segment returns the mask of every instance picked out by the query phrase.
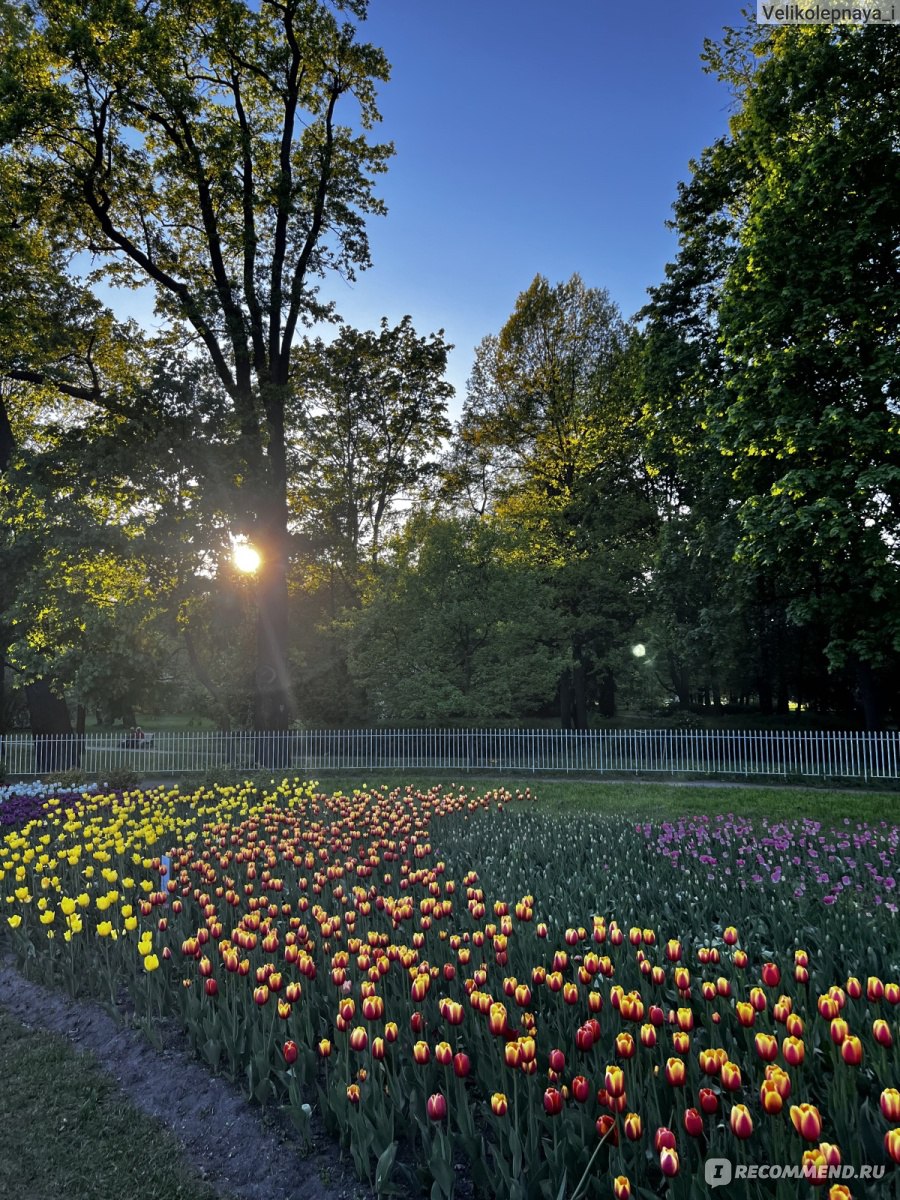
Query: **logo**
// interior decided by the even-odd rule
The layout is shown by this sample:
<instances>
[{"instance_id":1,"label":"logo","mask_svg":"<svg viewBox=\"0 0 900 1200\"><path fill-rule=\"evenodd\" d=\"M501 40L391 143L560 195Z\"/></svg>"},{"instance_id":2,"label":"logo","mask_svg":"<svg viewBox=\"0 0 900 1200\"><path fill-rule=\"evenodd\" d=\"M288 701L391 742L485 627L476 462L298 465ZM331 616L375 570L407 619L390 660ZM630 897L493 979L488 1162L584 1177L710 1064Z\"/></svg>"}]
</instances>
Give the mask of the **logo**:
<instances>
[{"instance_id":1,"label":"logo","mask_svg":"<svg viewBox=\"0 0 900 1200\"><path fill-rule=\"evenodd\" d=\"M709 1187L714 1188L729 1184L732 1179L733 1170L731 1160L722 1158L710 1158L705 1161L704 1167L705 1181Z\"/></svg>"}]
</instances>

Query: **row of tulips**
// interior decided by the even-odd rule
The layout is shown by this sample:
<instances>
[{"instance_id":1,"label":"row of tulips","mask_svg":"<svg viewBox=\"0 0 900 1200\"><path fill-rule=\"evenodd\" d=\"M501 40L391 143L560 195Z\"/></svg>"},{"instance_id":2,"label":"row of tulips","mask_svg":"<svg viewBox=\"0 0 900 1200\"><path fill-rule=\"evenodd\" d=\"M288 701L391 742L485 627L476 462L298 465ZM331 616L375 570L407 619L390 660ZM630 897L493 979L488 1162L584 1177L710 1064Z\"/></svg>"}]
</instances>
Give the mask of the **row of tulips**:
<instances>
[{"instance_id":1,"label":"row of tulips","mask_svg":"<svg viewBox=\"0 0 900 1200\"><path fill-rule=\"evenodd\" d=\"M801 823L756 830L737 818L659 827L610 819L553 820L528 791L472 796L464 789L320 795L313 786L286 780L261 793L250 786L45 800L42 813L0 841L0 896L7 930L24 966L77 992L101 987L114 999L126 984L142 1016L178 1012L203 1059L242 1083L256 1102L285 1104L305 1137L313 1104L349 1148L360 1175L384 1193L401 1183L450 1197L462 1167L479 1194L530 1200L539 1197L705 1196L704 1165L709 1159L798 1167L804 1179L734 1181L728 1196L826 1194L833 1200L900 1195L899 945L886 895L898 844L895 826L813 830ZM803 844L830 877L859 869L861 884L822 895L782 884L809 864L791 862ZM764 871L737 868L754 850L768 856Z\"/></svg>"}]
</instances>

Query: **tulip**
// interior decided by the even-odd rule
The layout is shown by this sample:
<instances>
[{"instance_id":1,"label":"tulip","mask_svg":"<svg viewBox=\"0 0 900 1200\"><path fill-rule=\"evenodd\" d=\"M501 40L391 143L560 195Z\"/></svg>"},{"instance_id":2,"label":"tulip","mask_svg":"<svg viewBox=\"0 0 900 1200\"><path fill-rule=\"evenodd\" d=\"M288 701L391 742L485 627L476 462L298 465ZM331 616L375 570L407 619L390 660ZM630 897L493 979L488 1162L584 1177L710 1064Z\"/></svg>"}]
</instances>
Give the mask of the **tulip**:
<instances>
[{"instance_id":1,"label":"tulip","mask_svg":"<svg viewBox=\"0 0 900 1200\"><path fill-rule=\"evenodd\" d=\"M730 1124L732 1131L737 1138L744 1140L750 1137L753 1131L753 1123L752 1118L746 1106L742 1104L737 1104L733 1106L730 1115Z\"/></svg>"},{"instance_id":2,"label":"tulip","mask_svg":"<svg viewBox=\"0 0 900 1200\"><path fill-rule=\"evenodd\" d=\"M839 1017L835 1017L830 1024L830 1036L833 1043L839 1046L843 1043L849 1033L849 1027L847 1022L843 1019Z\"/></svg>"},{"instance_id":3,"label":"tulip","mask_svg":"<svg viewBox=\"0 0 900 1200\"><path fill-rule=\"evenodd\" d=\"M900 1128L895 1128L885 1133L884 1144L886 1151L895 1163L900 1164Z\"/></svg>"},{"instance_id":4,"label":"tulip","mask_svg":"<svg viewBox=\"0 0 900 1200\"><path fill-rule=\"evenodd\" d=\"M759 1033L755 1035L754 1043L757 1054L763 1061L768 1062L774 1061L778 1053L778 1043L777 1038L773 1035L763 1033Z\"/></svg>"},{"instance_id":5,"label":"tulip","mask_svg":"<svg viewBox=\"0 0 900 1200\"><path fill-rule=\"evenodd\" d=\"M771 1064L766 1067L765 1074L765 1079L771 1081L775 1084L776 1089L783 1100L787 1099L791 1092L791 1085L790 1076L782 1068Z\"/></svg>"},{"instance_id":6,"label":"tulip","mask_svg":"<svg viewBox=\"0 0 900 1200\"><path fill-rule=\"evenodd\" d=\"M502 1093L494 1092L491 1098L491 1109L495 1116L506 1116L508 1109L508 1103L506 1095Z\"/></svg>"},{"instance_id":7,"label":"tulip","mask_svg":"<svg viewBox=\"0 0 900 1200\"><path fill-rule=\"evenodd\" d=\"M299 1052L297 1045L294 1041L289 1040L284 1043L283 1050L283 1056L287 1065L291 1065L297 1060Z\"/></svg>"},{"instance_id":8,"label":"tulip","mask_svg":"<svg viewBox=\"0 0 900 1200\"><path fill-rule=\"evenodd\" d=\"M640 1140L642 1136L642 1119L640 1115L635 1113L628 1113L625 1117L623 1122L625 1135L628 1140L636 1142Z\"/></svg>"},{"instance_id":9,"label":"tulip","mask_svg":"<svg viewBox=\"0 0 900 1200\"><path fill-rule=\"evenodd\" d=\"M867 999L872 1002L878 1002L884 995L884 985L878 977L868 977L866 991Z\"/></svg>"},{"instance_id":10,"label":"tulip","mask_svg":"<svg viewBox=\"0 0 900 1200\"><path fill-rule=\"evenodd\" d=\"M756 1011L750 1002L738 1002L735 1007L738 1021L742 1027L751 1027L754 1023L756 1015Z\"/></svg>"},{"instance_id":11,"label":"tulip","mask_svg":"<svg viewBox=\"0 0 900 1200\"><path fill-rule=\"evenodd\" d=\"M416 1063L420 1065L425 1065L430 1061L431 1053L427 1042L420 1040L413 1045L413 1056Z\"/></svg>"},{"instance_id":12,"label":"tulip","mask_svg":"<svg viewBox=\"0 0 900 1200\"><path fill-rule=\"evenodd\" d=\"M740 1067L730 1061L726 1061L721 1068L720 1076L723 1088L730 1091L736 1091L740 1089L742 1085L742 1079Z\"/></svg>"},{"instance_id":13,"label":"tulip","mask_svg":"<svg viewBox=\"0 0 900 1200\"><path fill-rule=\"evenodd\" d=\"M372 1042L371 1051L373 1059L377 1061L383 1061L386 1054L385 1040L381 1037L375 1037Z\"/></svg>"},{"instance_id":14,"label":"tulip","mask_svg":"<svg viewBox=\"0 0 900 1200\"><path fill-rule=\"evenodd\" d=\"M611 1145L618 1146L619 1142L619 1132L614 1118L608 1114L604 1114L595 1121L595 1127L598 1137L607 1141Z\"/></svg>"},{"instance_id":15,"label":"tulip","mask_svg":"<svg viewBox=\"0 0 900 1200\"><path fill-rule=\"evenodd\" d=\"M605 1091L613 1098L618 1097L623 1095L625 1091L625 1085L624 1074L621 1067L615 1065L611 1065L606 1068L604 1083Z\"/></svg>"},{"instance_id":16,"label":"tulip","mask_svg":"<svg viewBox=\"0 0 900 1200\"><path fill-rule=\"evenodd\" d=\"M654 1148L658 1154L665 1148L675 1148L676 1144L675 1134L667 1127L662 1126L657 1129L654 1136Z\"/></svg>"},{"instance_id":17,"label":"tulip","mask_svg":"<svg viewBox=\"0 0 900 1200\"><path fill-rule=\"evenodd\" d=\"M734 945L738 939L738 933L735 927L729 926L724 930L723 939L726 944L730 946Z\"/></svg>"},{"instance_id":18,"label":"tulip","mask_svg":"<svg viewBox=\"0 0 900 1200\"><path fill-rule=\"evenodd\" d=\"M889 1049L893 1044L893 1037L888 1022L882 1019L876 1019L873 1023L872 1030L873 1036L876 1042Z\"/></svg>"},{"instance_id":19,"label":"tulip","mask_svg":"<svg viewBox=\"0 0 900 1200\"><path fill-rule=\"evenodd\" d=\"M549 1055L549 1063L550 1069L559 1073L563 1071L565 1067L565 1057L563 1053L560 1049L552 1049Z\"/></svg>"},{"instance_id":20,"label":"tulip","mask_svg":"<svg viewBox=\"0 0 900 1200\"><path fill-rule=\"evenodd\" d=\"M900 1004L900 983L896 982L885 982L884 999L892 1005L896 1005Z\"/></svg>"},{"instance_id":21,"label":"tulip","mask_svg":"<svg viewBox=\"0 0 900 1200\"><path fill-rule=\"evenodd\" d=\"M889 1121L896 1121L900 1120L900 1091L894 1088L888 1088L882 1091L880 1098L880 1105L882 1113L885 1119Z\"/></svg>"},{"instance_id":22,"label":"tulip","mask_svg":"<svg viewBox=\"0 0 900 1200\"><path fill-rule=\"evenodd\" d=\"M447 1114L447 1102L445 1097L440 1093L434 1093L428 1099L426 1105L427 1116L434 1121L438 1121L444 1119Z\"/></svg>"},{"instance_id":23,"label":"tulip","mask_svg":"<svg viewBox=\"0 0 900 1200\"><path fill-rule=\"evenodd\" d=\"M384 1033L384 1038L387 1043L392 1043L396 1041L399 1034L399 1030L397 1024L394 1022L389 1022L385 1024Z\"/></svg>"},{"instance_id":24,"label":"tulip","mask_svg":"<svg viewBox=\"0 0 900 1200\"><path fill-rule=\"evenodd\" d=\"M766 1010L768 1001L764 991L758 987L752 987L749 996L750 1002L758 1013Z\"/></svg>"},{"instance_id":25,"label":"tulip","mask_svg":"<svg viewBox=\"0 0 900 1200\"><path fill-rule=\"evenodd\" d=\"M773 962L768 962L763 965L761 973L762 982L767 986L772 987L777 987L781 979L781 971L777 964Z\"/></svg>"},{"instance_id":26,"label":"tulip","mask_svg":"<svg viewBox=\"0 0 900 1200\"><path fill-rule=\"evenodd\" d=\"M686 1109L683 1119L684 1127L689 1136L696 1137L702 1136L704 1131L702 1116L698 1109L693 1107Z\"/></svg>"},{"instance_id":27,"label":"tulip","mask_svg":"<svg viewBox=\"0 0 900 1200\"><path fill-rule=\"evenodd\" d=\"M685 1065L682 1059L675 1057L671 1057L666 1061L665 1072L665 1077L670 1086L677 1087L684 1086L686 1079L686 1074Z\"/></svg>"},{"instance_id":28,"label":"tulip","mask_svg":"<svg viewBox=\"0 0 900 1200\"><path fill-rule=\"evenodd\" d=\"M346 1093L348 1101L355 1106L359 1105L361 1097L360 1089L358 1084L351 1084L347 1086Z\"/></svg>"},{"instance_id":29,"label":"tulip","mask_svg":"<svg viewBox=\"0 0 900 1200\"><path fill-rule=\"evenodd\" d=\"M367 1032L364 1027L358 1026L351 1031L349 1042L351 1048L356 1051L361 1052L366 1050L368 1046L368 1037Z\"/></svg>"},{"instance_id":30,"label":"tulip","mask_svg":"<svg viewBox=\"0 0 900 1200\"><path fill-rule=\"evenodd\" d=\"M546 1113L551 1116L557 1115L562 1111L563 1103L563 1098L561 1092L556 1089L551 1087L546 1089L543 1096L543 1106Z\"/></svg>"},{"instance_id":31,"label":"tulip","mask_svg":"<svg viewBox=\"0 0 900 1200\"><path fill-rule=\"evenodd\" d=\"M331 1042L327 1039L321 1039L318 1044L318 1053L320 1057L325 1058L331 1057L332 1049Z\"/></svg>"},{"instance_id":32,"label":"tulip","mask_svg":"<svg viewBox=\"0 0 900 1200\"><path fill-rule=\"evenodd\" d=\"M835 999L827 993L819 996L817 1004L819 1014L825 1020L830 1021L836 1018L840 1012L839 1007Z\"/></svg>"},{"instance_id":33,"label":"tulip","mask_svg":"<svg viewBox=\"0 0 900 1200\"><path fill-rule=\"evenodd\" d=\"M501 1003L497 1002L490 1005L488 1022L490 1032L496 1036L502 1036L506 1031L508 1024L506 1007Z\"/></svg>"},{"instance_id":34,"label":"tulip","mask_svg":"<svg viewBox=\"0 0 900 1200\"><path fill-rule=\"evenodd\" d=\"M580 1103L586 1102L591 1094L591 1087L589 1082L584 1076L578 1075L573 1078L571 1085L571 1093L575 1100Z\"/></svg>"},{"instance_id":35,"label":"tulip","mask_svg":"<svg viewBox=\"0 0 900 1200\"><path fill-rule=\"evenodd\" d=\"M698 1096L701 1110L706 1114L711 1115L716 1113L719 1108L719 1100L717 1095L711 1088L700 1088Z\"/></svg>"},{"instance_id":36,"label":"tulip","mask_svg":"<svg viewBox=\"0 0 900 1200\"><path fill-rule=\"evenodd\" d=\"M678 1173L679 1167L679 1161L677 1151L673 1148L667 1146L662 1149L659 1156L660 1168L664 1176L669 1177L673 1177Z\"/></svg>"},{"instance_id":37,"label":"tulip","mask_svg":"<svg viewBox=\"0 0 900 1200\"><path fill-rule=\"evenodd\" d=\"M218 993L218 984L215 978L209 977L204 980L204 986L205 994L209 997L215 997Z\"/></svg>"},{"instance_id":38,"label":"tulip","mask_svg":"<svg viewBox=\"0 0 900 1200\"><path fill-rule=\"evenodd\" d=\"M626 1032L617 1035L615 1045L615 1051L617 1056L626 1060L632 1058L635 1052L635 1044L632 1035Z\"/></svg>"},{"instance_id":39,"label":"tulip","mask_svg":"<svg viewBox=\"0 0 900 1200\"><path fill-rule=\"evenodd\" d=\"M748 957L746 952L742 950L736 950L733 955L733 962L735 967L741 969L746 968L748 961Z\"/></svg>"},{"instance_id":40,"label":"tulip","mask_svg":"<svg viewBox=\"0 0 900 1200\"><path fill-rule=\"evenodd\" d=\"M849 1034L841 1045L841 1054L844 1062L852 1066L857 1066L861 1064L863 1055L862 1044L859 1038Z\"/></svg>"},{"instance_id":41,"label":"tulip","mask_svg":"<svg viewBox=\"0 0 900 1200\"><path fill-rule=\"evenodd\" d=\"M782 1111L784 1101L778 1089L777 1082L771 1079L767 1079L763 1081L760 1090L760 1104L764 1111L769 1115L776 1115Z\"/></svg>"},{"instance_id":42,"label":"tulip","mask_svg":"<svg viewBox=\"0 0 900 1200\"><path fill-rule=\"evenodd\" d=\"M782 1041L782 1053L785 1060L790 1066L798 1066L803 1063L805 1055L805 1049L804 1042L800 1039L794 1036L789 1036Z\"/></svg>"},{"instance_id":43,"label":"tulip","mask_svg":"<svg viewBox=\"0 0 900 1200\"><path fill-rule=\"evenodd\" d=\"M613 1190L614 1200L631 1200L632 1192L630 1180L624 1175L615 1176L613 1183Z\"/></svg>"},{"instance_id":44,"label":"tulip","mask_svg":"<svg viewBox=\"0 0 900 1200\"><path fill-rule=\"evenodd\" d=\"M453 1056L453 1066L454 1074L459 1078L465 1078L470 1074L471 1068L471 1062L469 1056L463 1052L459 1052Z\"/></svg>"},{"instance_id":45,"label":"tulip","mask_svg":"<svg viewBox=\"0 0 900 1200\"><path fill-rule=\"evenodd\" d=\"M846 990L851 999L859 999L862 993L862 988L859 979L851 976L848 979L846 983Z\"/></svg>"},{"instance_id":46,"label":"tulip","mask_svg":"<svg viewBox=\"0 0 900 1200\"><path fill-rule=\"evenodd\" d=\"M828 1195L828 1200L853 1200L852 1194L848 1186L843 1184L833 1184L829 1190Z\"/></svg>"},{"instance_id":47,"label":"tulip","mask_svg":"<svg viewBox=\"0 0 900 1200\"><path fill-rule=\"evenodd\" d=\"M817 1141L821 1135L822 1121L818 1109L812 1105L806 1103L799 1105L793 1105L790 1109L790 1117L796 1131L805 1139L809 1141Z\"/></svg>"}]
</instances>

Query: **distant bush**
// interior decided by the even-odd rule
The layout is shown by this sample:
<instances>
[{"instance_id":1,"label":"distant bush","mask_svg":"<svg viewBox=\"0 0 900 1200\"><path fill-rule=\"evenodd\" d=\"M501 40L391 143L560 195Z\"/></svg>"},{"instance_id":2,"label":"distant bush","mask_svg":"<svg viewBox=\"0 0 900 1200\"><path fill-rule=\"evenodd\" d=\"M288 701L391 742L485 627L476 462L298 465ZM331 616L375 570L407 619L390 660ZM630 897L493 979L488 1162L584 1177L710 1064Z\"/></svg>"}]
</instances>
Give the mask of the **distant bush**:
<instances>
[{"instance_id":1,"label":"distant bush","mask_svg":"<svg viewBox=\"0 0 900 1200\"><path fill-rule=\"evenodd\" d=\"M137 787L140 781L140 777L135 771L125 768L113 768L104 773L104 782L109 790L121 792L128 791Z\"/></svg>"}]
</instances>

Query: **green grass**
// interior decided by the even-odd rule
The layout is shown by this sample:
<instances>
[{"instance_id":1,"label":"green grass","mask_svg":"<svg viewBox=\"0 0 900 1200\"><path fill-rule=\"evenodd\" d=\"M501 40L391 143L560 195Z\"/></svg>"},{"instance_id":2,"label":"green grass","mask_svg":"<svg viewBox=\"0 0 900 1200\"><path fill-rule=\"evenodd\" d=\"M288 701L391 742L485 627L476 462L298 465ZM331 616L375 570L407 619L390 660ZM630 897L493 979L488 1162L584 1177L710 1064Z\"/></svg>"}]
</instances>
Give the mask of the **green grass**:
<instances>
[{"instance_id":1,"label":"green grass","mask_svg":"<svg viewBox=\"0 0 900 1200\"><path fill-rule=\"evenodd\" d=\"M169 1200L211 1200L215 1193L197 1180L180 1158L177 1143L159 1124L132 1108L89 1056L76 1054L60 1037L29 1030L0 1010L0 1195L18 1200L111 1200L145 1200L149 1197L165 1197Z\"/></svg>"},{"instance_id":2,"label":"green grass","mask_svg":"<svg viewBox=\"0 0 900 1200\"><path fill-rule=\"evenodd\" d=\"M844 791L821 787L681 785L677 786L662 782L620 782L544 779L538 775L504 777L445 772L425 773L368 772L354 775L321 773L316 776L323 791L350 790L364 786L392 787L463 784L472 792L504 787L513 791L530 787L548 813L586 812L664 819L688 815L730 813L752 817L788 818L809 817L826 822L848 817L869 821L882 820L897 821L897 792L856 789Z\"/></svg>"}]
</instances>

